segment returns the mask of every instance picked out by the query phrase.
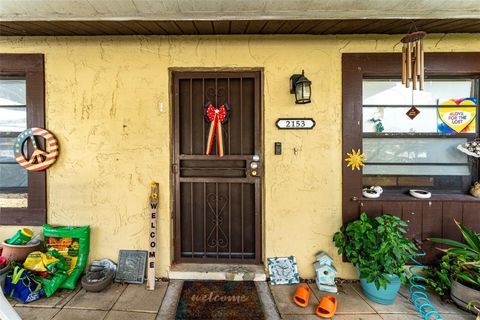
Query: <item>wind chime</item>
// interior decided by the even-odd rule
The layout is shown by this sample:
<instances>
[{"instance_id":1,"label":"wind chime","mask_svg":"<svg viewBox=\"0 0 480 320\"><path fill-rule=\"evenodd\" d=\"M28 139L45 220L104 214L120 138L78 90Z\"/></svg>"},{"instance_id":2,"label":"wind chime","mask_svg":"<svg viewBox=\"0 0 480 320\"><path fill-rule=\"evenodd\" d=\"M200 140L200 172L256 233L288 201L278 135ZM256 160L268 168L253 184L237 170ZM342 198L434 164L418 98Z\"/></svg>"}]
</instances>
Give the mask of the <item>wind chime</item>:
<instances>
[{"instance_id":1,"label":"wind chime","mask_svg":"<svg viewBox=\"0 0 480 320\"><path fill-rule=\"evenodd\" d=\"M402 82L408 89L410 86L410 81L412 81L413 90L417 90L417 80L418 82L419 91L424 89L424 54L423 39L427 32L420 31L416 31L405 36L400 40L403 44L402 53Z\"/></svg>"}]
</instances>

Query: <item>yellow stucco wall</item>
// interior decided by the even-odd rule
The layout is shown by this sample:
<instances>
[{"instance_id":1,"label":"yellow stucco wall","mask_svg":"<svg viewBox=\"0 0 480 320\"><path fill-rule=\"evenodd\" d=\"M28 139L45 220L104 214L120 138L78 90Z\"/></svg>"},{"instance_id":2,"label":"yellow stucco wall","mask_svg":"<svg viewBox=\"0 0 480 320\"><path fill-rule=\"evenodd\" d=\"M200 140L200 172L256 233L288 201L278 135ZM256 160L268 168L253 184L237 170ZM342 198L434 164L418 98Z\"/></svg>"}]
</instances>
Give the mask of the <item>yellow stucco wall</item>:
<instances>
[{"instance_id":1,"label":"yellow stucco wall","mask_svg":"<svg viewBox=\"0 0 480 320\"><path fill-rule=\"evenodd\" d=\"M61 153L58 161L48 172L48 223L92 226L91 259L106 257L116 260L119 249L147 249L149 219L147 210L149 185L152 180L160 181L160 194L158 276L166 276L170 265L171 253L170 135L169 67L264 68L264 162L265 166L264 201L264 257L292 255L297 256L301 277L314 278L312 265L316 251L325 250L335 257L339 276L347 278L356 277L350 265L341 263L331 240L333 234L341 225L341 170L344 158L341 152L341 53L346 52L399 52L399 36L276 36L152 37L48 37L0 38L0 53L45 53L46 113L48 127L59 139ZM480 51L480 35L453 35L428 35L425 45L426 51ZM297 106L288 89L290 75L304 69L313 84L312 104ZM278 117L313 117L318 123L313 131L281 131L276 129L275 122ZM18 228L1 226L0 238L5 239ZM275 141L283 142L283 155L275 157L273 145Z\"/></svg>"}]
</instances>

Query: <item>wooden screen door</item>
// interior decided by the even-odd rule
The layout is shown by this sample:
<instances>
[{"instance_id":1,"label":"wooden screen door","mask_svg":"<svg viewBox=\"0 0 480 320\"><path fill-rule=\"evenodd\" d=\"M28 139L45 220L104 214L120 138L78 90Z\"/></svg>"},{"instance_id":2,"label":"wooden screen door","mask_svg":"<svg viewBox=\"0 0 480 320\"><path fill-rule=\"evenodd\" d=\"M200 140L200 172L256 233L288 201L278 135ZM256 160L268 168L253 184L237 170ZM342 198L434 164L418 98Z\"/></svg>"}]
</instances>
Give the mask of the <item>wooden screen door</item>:
<instances>
[{"instance_id":1,"label":"wooden screen door","mask_svg":"<svg viewBox=\"0 0 480 320\"><path fill-rule=\"evenodd\" d=\"M259 71L246 72L173 72L174 132L174 150L173 169L175 193L175 262L222 263L261 263L261 188L262 184L261 123L261 75ZM219 158L217 147L217 132L213 141L213 146L210 156L206 154L210 123L204 116L204 106L208 101L216 108L227 103L230 108L228 121L222 125L224 156Z\"/></svg>"}]
</instances>

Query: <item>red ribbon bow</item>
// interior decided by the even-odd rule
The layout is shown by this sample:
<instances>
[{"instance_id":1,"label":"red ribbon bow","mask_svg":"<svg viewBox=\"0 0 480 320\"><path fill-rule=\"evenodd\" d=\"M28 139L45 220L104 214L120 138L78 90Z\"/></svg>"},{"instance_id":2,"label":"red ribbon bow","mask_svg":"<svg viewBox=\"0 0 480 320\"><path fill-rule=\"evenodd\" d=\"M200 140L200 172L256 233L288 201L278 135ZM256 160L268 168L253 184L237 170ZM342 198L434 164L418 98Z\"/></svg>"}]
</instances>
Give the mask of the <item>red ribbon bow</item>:
<instances>
[{"instance_id":1,"label":"red ribbon bow","mask_svg":"<svg viewBox=\"0 0 480 320\"><path fill-rule=\"evenodd\" d=\"M226 122L228 117L228 106L225 104L215 108L212 104L208 104L205 111L205 116L211 123L207 142L207 146L206 155L210 155L213 145L213 141L216 132L217 138L217 151L219 157L223 157L224 153L223 143L222 124Z\"/></svg>"}]
</instances>

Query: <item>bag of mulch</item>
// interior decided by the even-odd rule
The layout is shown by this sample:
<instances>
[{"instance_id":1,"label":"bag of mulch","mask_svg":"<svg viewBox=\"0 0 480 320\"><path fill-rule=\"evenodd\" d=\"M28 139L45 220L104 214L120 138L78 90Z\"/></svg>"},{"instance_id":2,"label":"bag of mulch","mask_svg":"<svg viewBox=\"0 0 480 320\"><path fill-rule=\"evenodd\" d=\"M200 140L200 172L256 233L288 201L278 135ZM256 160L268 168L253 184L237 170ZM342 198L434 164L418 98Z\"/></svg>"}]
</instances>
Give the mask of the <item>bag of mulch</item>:
<instances>
[{"instance_id":1,"label":"bag of mulch","mask_svg":"<svg viewBox=\"0 0 480 320\"><path fill-rule=\"evenodd\" d=\"M25 269L19 266L15 266L7 276L6 278L4 292L5 290L5 295L13 298L23 303L28 303L37 300L44 295L44 292L41 281L34 275Z\"/></svg>"},{"instance_id":2,"label":"bag of mulch","mask_svg":"<svg viewBox=\"0 0 480 320\"><path fill-rule=\"evenodd\" d=\"M54 254L52 250L56 250L63 258L70 268L66 271L66 278L62 271L58 271L51 280L44 279L45 290L48 296L52 294L59 288L71 289L75 289L79 278L83 272L87 264L90 242L90 230L89 226L77 227L72 227L60 226L56 227L46 224L43 226L45 241L45 245L49 253Z\"/></svg>"}]
</instances>

